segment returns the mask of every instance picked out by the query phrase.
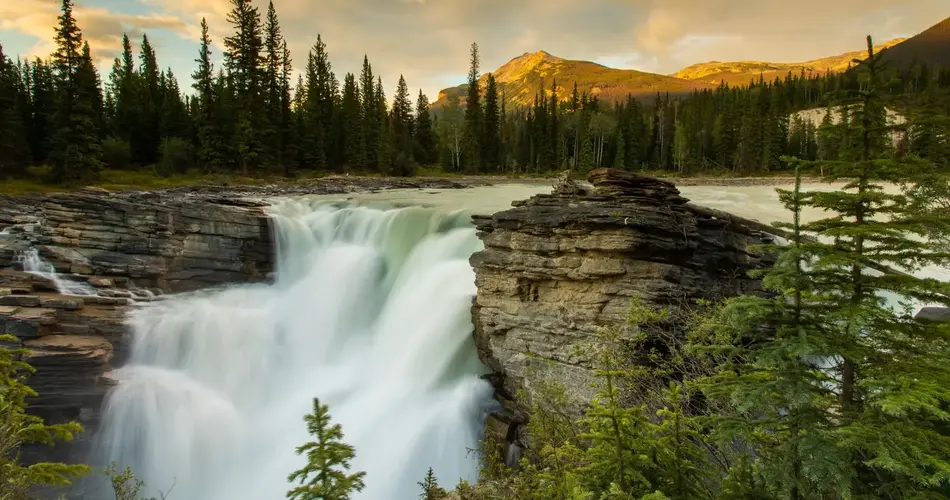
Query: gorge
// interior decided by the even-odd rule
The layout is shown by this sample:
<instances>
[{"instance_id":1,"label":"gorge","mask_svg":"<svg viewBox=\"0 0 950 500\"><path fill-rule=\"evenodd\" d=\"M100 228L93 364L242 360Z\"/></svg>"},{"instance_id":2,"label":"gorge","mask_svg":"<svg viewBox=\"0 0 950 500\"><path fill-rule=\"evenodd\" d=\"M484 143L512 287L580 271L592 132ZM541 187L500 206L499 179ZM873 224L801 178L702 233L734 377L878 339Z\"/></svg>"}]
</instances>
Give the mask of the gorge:
<instances>
[{"instance_id":1,"label":"gorge","mask_svg":"<svg viewBox=\"0 0 950 500\"><path fill-rule=\"evenodd\" d=\"M77 419L90 429L69 453L98 462L114 459L130 465L155 489L173 488L183 498L280 498L286 490L286 475L301 463L292 450L308 438L301 418L316 395L326 402L357 452L355 468L369 472L362 499L415 496L417 482L431 465L445 486L475 475L478 465L467 449L476 448L484 427L514 441L526 416L513 400L518 391L533 391L526 372L532 365L567 386L575 412L589 399L590 366L572 349L602 326L621 321L632 297L663 307L685 307L698 298L716 298L757 289L745 273L765 263L749 246L773 239L759 230L696 210L672 183L614 171L594 171L591 185L562 186L550 195L543 184L526 190L539 193L491 216L442 208L398 207L338 191L325 197L273 192L162 192L143 195L91 192L4 199L0 213L0 267L23 267L22 256L32 248L58 271L57 278L86 283L96 295L61 295L51 277L9 269L0 273L0 321L30 349L38 372L30 382L41 395L32 407L50 420ZM418 200L441 197L464 184L420 181Z\"/></svg>"}]
</instances>

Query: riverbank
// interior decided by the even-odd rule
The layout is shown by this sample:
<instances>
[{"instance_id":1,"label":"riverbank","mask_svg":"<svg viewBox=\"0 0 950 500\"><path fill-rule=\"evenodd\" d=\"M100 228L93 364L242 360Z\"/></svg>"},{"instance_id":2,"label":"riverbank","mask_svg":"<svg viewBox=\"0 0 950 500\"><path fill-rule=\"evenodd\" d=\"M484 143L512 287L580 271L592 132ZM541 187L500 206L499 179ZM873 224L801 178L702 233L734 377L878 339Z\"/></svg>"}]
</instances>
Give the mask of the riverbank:
<instances>
[{"instance_id":1,"label":"riverbank","mask_svg":"<svg viewBox=\"0 0 950 500\"><path fill-rule=\"evenodd\" d=\"M436 188L458 188L502 184L551 185L555 176L489 175L481 176L457 175L426 171L424 175L413 177L390 177L375 175L334 174L321 176L291 178L276 176L252 178L233 175L190 173L161 177L145 171L124 171L106 170L101 173L99 182L84 185L66 186L44 183L39 172L24 179L10 179L0 182L0 195L18 195L84 191L92 189L115 192L165 191L212 194L244 193L261 196L307 194L326 194L393 189ZM653 176L670 181L679 186L765 186L794 184L794 177L786 176L725 177L721 176L672 176L647 173ZM804 182L811 184L823 182L819 178L807 177Z\"/></svg>"}]
</instances>

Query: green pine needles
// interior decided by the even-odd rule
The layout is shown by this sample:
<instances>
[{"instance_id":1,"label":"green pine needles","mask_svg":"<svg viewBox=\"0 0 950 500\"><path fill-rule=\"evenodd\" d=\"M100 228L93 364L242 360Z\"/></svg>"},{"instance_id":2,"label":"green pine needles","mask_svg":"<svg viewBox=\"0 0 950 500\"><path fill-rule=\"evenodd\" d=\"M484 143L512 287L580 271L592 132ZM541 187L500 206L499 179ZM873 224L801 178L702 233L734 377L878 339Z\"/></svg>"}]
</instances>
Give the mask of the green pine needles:
<instances>
[{"instance_id":1,"label":"green pine needles","mask_svg":"<svg viewBox=\"0 0 950 500\"><path fill-rule=\"evenodd\" d=\"M350 463L354 456L354 448L343 442L343 433L340 424L331 424L329 409L315 398L313 402L313 412L304 417L309 432L316 440L299 446L296 451L298 455L306 455L307 465L288 476L288 481L300 484L288 491L286 497L290 499L309 500L347 500L354 491L363 491L365 472L349 473Z\"/></svg>"},{"instance_id":2,"label":"green pine needles","mask_svg":"<svg viewBox=\"0 0 950 500\"><path fill-rule=\"evenodd\" d=\"M21 348L9 348L9 344L19 344L19 339L8 335L1 335L0 341L0 372L0 448L0 500L18 500L31 498L36 487L59 487L66 486L89 471L89 467L82 465L69 465L62 463L42 462L24 466L20 461L20 447L27 444L39 444L51 446L58 441L71 441L75 434L82 432L82 427L75 422L47 426L41 418L26 413L27 401L38 394L23 382L35 370L21 359L29 352Z\"/></svg>"}]
</instances>

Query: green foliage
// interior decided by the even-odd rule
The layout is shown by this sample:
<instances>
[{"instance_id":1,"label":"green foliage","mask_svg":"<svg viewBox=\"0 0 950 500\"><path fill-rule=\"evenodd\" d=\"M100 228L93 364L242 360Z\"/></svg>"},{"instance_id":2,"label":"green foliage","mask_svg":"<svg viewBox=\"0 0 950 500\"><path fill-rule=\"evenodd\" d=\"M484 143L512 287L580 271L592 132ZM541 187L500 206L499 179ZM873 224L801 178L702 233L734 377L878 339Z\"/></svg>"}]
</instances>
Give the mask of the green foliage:
<instances>
[{"instance_id":1,"label":"green foliage","mask_svg":"<svg viewBox=\"0 0 950 500\"><path fill-rule=\"evenodd\" d=\"M4 345L0 348L0 399L0 500L24 500L32 497L34 487L63 487L87 473L90 469L84 465L68 465L63 463L41 462L26 466L21 463L19 453L21 446L29 444L53 445L58 441L71 441L75 435L83 430L79 424L72 422L64 424L48 425L41 418L26 413L27 401L37 395L24 381L35 370L21 359L29 353L26 349L8 346L19 345L19 339L9 335L1 335L0 340Z\"/></svg>"},{"instance_id":2,"label":"green foliage","mask_svg":"<svg viewBox=\"0 0 950 500\"><path fill-rule=\"evenodd\" d=\"M342 429L339 424L331 424L328 406L319 404L319 400L315 398L313 404L313 412L304 417L309 432L316 440L299 446L296 450L297 454L306 456L307 464L288 476L288 481L299 485L287 492L286 498L304 500L346 500L355 491L361 491L364 486L365 472L348 473L354 454L353 447L344 443Z\"/></svg>"},{"instance_id":3,"label":"green foliage","mask_svg":"<svg viewBox=\"0 0 950 500\"><path fill-rule=\"evenodd\" d=\"M165 500L170 492L159 492L159 497L145 498L140 495L145 485L144 481L136 477L131 468L127 467L120 472L116 463L112 462L108 468L103 473L109 477L110 483L114 494L115 500Z\"/></svg>"},{"instance_id":4,"label":"green foliage","mask_svg":"<svg viewBox=\"0 0 950 500\"><path fill-rule=\"evenodd\" d=\"M102 159L105 167L111 169L127 169L131 166L132 154L130 144L125 140L113 137L109 137L102 142Z\"/></svg>"},{"instance_id":5,"label":"green foliage","mask_svg":"<svg viewBox=\"0 0 950 500\"><path fill-rule=\"evenodd\" d=\"M187 142L179 138L174 137L164 139L161 144L160 151L160 160L156 166L156 170L161 176L166 177L174 173L185 173L191 167L192 163L191 147Z\"/></svg>"},{"instance_id":6,"label":"green foliage","mask_svg":"<svg viewBox=\"0 0 950 500\"><path fill-rule=\"evenodd\" d=\"M445 490L438 485L433 469L430 466L423 481L417 483L422 490L419 497L422 500L439 500L445 498L446 494Z\"/></svg>"}]
</instances>

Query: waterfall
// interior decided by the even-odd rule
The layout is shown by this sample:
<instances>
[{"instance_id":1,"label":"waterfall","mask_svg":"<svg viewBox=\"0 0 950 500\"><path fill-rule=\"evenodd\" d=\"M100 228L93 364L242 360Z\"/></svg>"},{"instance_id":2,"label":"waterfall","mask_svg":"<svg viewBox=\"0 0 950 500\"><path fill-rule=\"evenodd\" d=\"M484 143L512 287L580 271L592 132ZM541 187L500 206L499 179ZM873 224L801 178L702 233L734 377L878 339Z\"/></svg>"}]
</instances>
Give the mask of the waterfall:
<instances>
[{"instance_id":1,"label":"waterfall","mask_svg":"<svg viewBox=\"0 0 950 500\"><path fill-rule=\"evenodd\" d=\"M65 295L84 296L92 296L98 293L95 289L86 283L76 282L60 276L53 265L47 262L40 257L37 249L32 247L17 254L16 260L20 263L24 271L36 275L46 278L54 283L58 293Z\"/></svg>"},{"instance_id":2,"label":"waterfall","mask_svg":"<svg viewBox=\"0 0 950 500\"><path fill-rule=\"evenodd\" d=\"M478 361L471 338L470 304L476 291L468 257L482 246L467 215L420 208L343 207L297 199L281 201L269 209L276 229L276 276L273 284L244 285L171 297L132 311L131 363L112 372L118 383L105 402L99 442L105 459L131 466L153 491L173 488L172 498L215 500L281 499L290 487L286 476L304 464L294 447L311 440L302 421L316 397L329 406L333 421L342 425L345 441L356 448L353 469L367 472L365 490L353 498L376 500L418 497L418 483L431 466L442 484L451 488L461 478L475 480L478 459L471 453L481 438L485 411L492 402L490 386L479 378L485 369Z\"/></svg>"}]
</instances>

